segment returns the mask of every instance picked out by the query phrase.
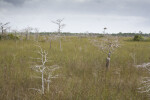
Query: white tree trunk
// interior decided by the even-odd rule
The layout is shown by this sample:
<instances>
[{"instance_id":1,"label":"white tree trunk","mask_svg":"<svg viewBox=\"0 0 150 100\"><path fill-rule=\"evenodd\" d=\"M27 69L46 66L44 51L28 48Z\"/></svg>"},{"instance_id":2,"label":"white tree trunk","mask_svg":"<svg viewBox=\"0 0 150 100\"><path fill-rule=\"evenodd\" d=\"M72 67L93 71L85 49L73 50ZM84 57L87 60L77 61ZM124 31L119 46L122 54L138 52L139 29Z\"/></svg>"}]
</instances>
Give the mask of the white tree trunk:
<instances>
[{"instance_id":1,"label":"white tree trunk","mask_svg":"<svg viewBox=\"0 0 150 100\"><path fill-rule=\"evenodd\" d=\"M51 48L51 39L50 41L50 50Z\"/></svg>"},{"instance_id":2,"label":"white tree trunk","mask_svg":"<svg viewBox=\"0 0 150 100\"><path fill-rule=\"evenodd\" d=\"M62 50L61 47L61 38L59 42L60 42L60 50Z\"/></svg>"},{"instance_id":3,"label":"white tree trunk","mask_svg":"<svg viewBox=\"0 0 150 100\"><path fill-rule=\"evenodd\" d=\"M26 32L26 40L28 40L28 34Z\"/></svg>"},{"instance_id":4,"label":"white tree trunk","mask_svg":"<svg viewBox=\"0 0 150 100\"><path fill-rule=\"evenodd\" d=\"M106 59L106 68L108 69L110 65L110 58L111 52L109 50L108 57Z\"/></svg>"},{"instance_id":5,"label":"white tree trunk","mask_svg":"<svg viewBox=\"0 0 150 100\"><path fill-rule=\"evenodd\" d=\"M106 59L106 68L108 69L110 65L110 58L108 56Z\"/></svg>"},{"instance_id":6,"label":"white tree trunk","mask_svg":"<svg viewBox=\"0 0 150 100\"><path fill-rule=\"evenodd\" d=\"M30 33L26 33L29 34L27 36L27 40L30 40Z\"/></svg>"},{"instance_id":7,"label":"white tree trunk","mask_svg":"<svg viewBox=\"0 0 150 100\"><path fill-rule=\"evenodd\" d=\"M44 94L44 74L42 70L42 94Z\"/></svg>"},{"instance_id":8,"label":"white tree trunk","mask_svg":"<svg viewBox=\"0 0 150 100\"><path fill-rule=\"evenodd\" d=\"M35 33L34 36L34 40L37 41L38 41L38 33Z\"/></svg>"},{"instance_id":9,"label":"white tree trunk","mask_svg":"<svg viewBox=\"0 0 150 100\"><path fill-rule=\"evenodd\" d=\"M47 90L49 92L49 87L50 87L49 85L50 85L50 82L47 83ZM49 80L48 80L49 81Z\"/></svg>"}]
</instances>

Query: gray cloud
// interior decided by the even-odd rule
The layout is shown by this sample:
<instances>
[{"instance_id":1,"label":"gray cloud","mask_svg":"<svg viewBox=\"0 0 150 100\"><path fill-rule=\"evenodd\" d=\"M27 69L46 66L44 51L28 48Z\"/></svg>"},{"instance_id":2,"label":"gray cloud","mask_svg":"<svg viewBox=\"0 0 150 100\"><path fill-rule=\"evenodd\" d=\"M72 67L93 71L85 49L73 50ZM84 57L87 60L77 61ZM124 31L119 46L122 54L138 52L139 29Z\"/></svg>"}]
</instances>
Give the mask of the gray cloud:
<instances>
[{"instance_id":1,"label":"gray cloud","mask_svg":"<svg viewBox=\"0 0 150 100\"><path fill-rule=\"evenodd\" d=\"M40 11L45 11L62 12L69 12L79 13L104 14L111 14L124 15L139 16L143 16L150 15L147 13L150 8L150 1L146 0L126 0L4 0L4 2L10 3L14 5L19 5L21 6L21 10L24 10L25 7L29 12L33 12L29 10L36 10L40 9Z\"/></svg>"},{"instance_id":2,"label":"gray cloud","mask_svg":"<svg viewBox=\"0 0 150 100\"><path fill-rule=\"evenodd\" d=\"M49 29L49 24L52 28L54 26L47 22L49 20L56 20L54 19L65 17L66 21L66 23L71 26L69 26L64 29L64 31L72 31L70 30L77 31L85 31L89 30L94 32L98 32L99 30L98 28L106 26L110 27L110 30L114 32L122 31L126 31L127 30L132 31L145 30L146 32L150 31L147 27L150 27L150 14L148 13L150 8L150 1L148 0L1 0L0 3L0 18L4 20L2 21L8 21L6 20L12 21L15 25L19 27L22 26L30 25L34 27L41 27L41 30L48 31L54 31ZM91 30L91 25L95 25ZM120 27L119 30L115 27ZM83 27L82 29L79 27Z\"/></svg>"},{"instance_id":3,"label":"gray cloud","mask_svg":"<svg viewBox=\"0 0 150 100\"><path fill-rule=\"evenodd\" d=\"M12 4L16 6L16 5L20 5L24 4L26 0L3 0L6 2Z\"/></svg>"}]
</instances>

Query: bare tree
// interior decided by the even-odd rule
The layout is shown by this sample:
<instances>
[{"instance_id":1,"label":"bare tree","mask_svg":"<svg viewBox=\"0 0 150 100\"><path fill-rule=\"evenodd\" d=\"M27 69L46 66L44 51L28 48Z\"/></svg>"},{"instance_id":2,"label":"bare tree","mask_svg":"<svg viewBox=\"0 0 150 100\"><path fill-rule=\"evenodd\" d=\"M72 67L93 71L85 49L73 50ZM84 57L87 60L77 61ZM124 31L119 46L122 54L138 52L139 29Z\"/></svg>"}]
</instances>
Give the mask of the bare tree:
<instances>
[{"instance_id":1,"label":"bare tree","mask_svg":"<svg viewBox=\"0 0 150 100\"><path fill-rule=\"evenodd\" d=\"M29 40L30 38L30 33L33 29L34 28L28 27L24 29L26 37L26 40Z\"/></svg>"},{"instance_id":2,"label":"bare tree","mask_svg":"<svg viewBox=\"0 0 150 100\"><path fill-rule=\"evenodd\" d=\"M24 39L25 29L21 29L19 32L19 36L20 40L23 40Z\"/></svg>"},{"instance_id":3,"label":"bare tree","mask_svg":"<svg viewBox=\"0 0 150 100\"><path fill-rule=\"evenodd\" d=\"M59 66L57 65L53 65L46 68L48 69L45 70L47 78L45 78L45 82L47 83L47 91L48 93L50 88L50 84L52 80L52 79L60 77L58 76L60 75L55 75L54 73L58 68L59 70Z\"/></svg>"},{"instance_id":4,"label":"bare tree","mask_svg":"<svg viewBox=\"0 0 150 100\"><path fill-rule=\"evenodd\" d=\"M52 41L55 40L59 39L59 36L51 34L49 34L49 38L50 46L50 50L52 47Z\"/></svg>"},{"instance_id":5,"label":"bare tree","mask_svg":"<svg viewBox=\"0 0 150 100\"><path fill-rule=\"evenodd\" d=\"M35 33L34 36L34 40L37 41L38 41L39 33L39 29L38 28L34 28Z\"/></svg>"},{"instance_id":6,"label":"bare tree","mask_svg":"<svg viewBox=\"0 0 150 100\"><path fill-rule=\"evenodd\" d=\"M150 95L150 77L143 77L141 80L141 85L138 89L139 91L138 92L142 93L146 93L149 97ZM139 68L143 68L146 69L147 72L150 73L150 62L146 63L145 63L141 65L136 65L135 67Z\"/></svg>"},{"instance_id":7,"label":"bare tree","mask_svg":"<svg viewBox=\"0 0 150 100\"><path fill-rule=\"evenodd\" d=\"M52 41L53 37L49 36L50 45L50 49L51 49Z\"/></svg>"},{"instance_id":8,"label":"bare tree","mask_svg":"<svg viewBox=\"0 0 150 100\"><path fill-rule=\"evenodd\" d=\"M64 19L65 18L61 19L57 19L56 21L52 21L52 23L56 24L58 27L58 32L57 30L58 34L60 34L62 30L65 26L66 25L62 23Z\"/></svg>"},{"instance_id":9,"label":"bare tree","mask_svg":"<svg viewBox=\"0 0 150 100\"><path fill-rule=\"evenodd\" d=\"M57 19L56 21L52 21L52 23L56 24L58 27L58 31L57 31L59 36L62 34L59 34L63 31L62 30L65 26L66 25L62 23L64 19L65 18L61 19ZM59 41L60 43L60 50L61 48L61 37Z\"/></svg>"},{"instance_id":10,"label":"bare tree","mask_svg":"<svg viewBox=\"0 0 150 100\"><path fill-rule=\"evenodd\" d=\"M14 35L15 33L15 36L18 32L18 30L17 29L13 29L12 31Z\"/></svg>"},{"instance_id":11,"label":"bare tree","mask_svg":"<svg viewBox=\"0 0 150 100\"><path fill-rule=\"evenodd\" d=\"M130 53L130 55L133 61L133 65L137 64L136 63L136 54L134 53Z\"/></svg>"},{"instance_id":12,"label":"bare tree","mask_svg":"<svg viewBox=\"0 0 150 100\"><path fill-rule=\"evenodd\" d=\"M36 45L41 49L36 53L40 54L41 57L39 58L34 58L32 59L36 59L40 61L41 63L41 65L36 65L32 67L31 68L37 72L42 74L41 75L39 78L39 76L35 76L34 78L38 78L41 79L41 89L31 88L29 89L37 90L39 93L44 94L45 94L45 85L47 82L47 90L49 93L49 88L51 81L51 79L59 77L57 76L59 75L55 75L54 72L56 69L59 69L59 66L58 65L46 66L47 61L48 63L48 59L47 55L48 57L48 52L45 51L45 49L44 51L40 45Z\"/></svg>"},{"instance_id":13,"label":"bare tree","mask_svg":"<svg viewBox=\"0 0 150 100\"><path fill-rule=\"evenodd\" d=\"M18 31L17 29L13 29L12 31L15 37L15 41L17 39L17 35Z\"/></svg>"},{"instance_id":14,"label":"bare tree","mask_svg":"<svg viewBox=\"0 0 150 100\"><path fill-rule=\"evenodd\" d=\"M106 68L108 69L110 65L111 54L115 51L114 50L120 46L118 39L118 37L108 36L106 36L100 41L96 39L92 40L92 43L101 50L107 55L106 62Z\"/></svg>"},{"instance_id":15,"label":"bare tree","mask_svg":"<svg viewBox=\"0 0 150 100\"><path fill-rule=\"evenodd\" d=\"M6 23L2 24L4 23L0 23L0 28L3 36L4 34L4 32L10 27L6 26L10 23L8 22Z\"/></svg>"},{"instance_id":16,"label":"bare tree","mask_svg":"<svg viewBox=\"0 0 150 100\"><path fill-rule=\"evenodd\" d=\"M107 29L105 26L104 29L103 33L105 34Z\"/></svg>"}]
</instances>

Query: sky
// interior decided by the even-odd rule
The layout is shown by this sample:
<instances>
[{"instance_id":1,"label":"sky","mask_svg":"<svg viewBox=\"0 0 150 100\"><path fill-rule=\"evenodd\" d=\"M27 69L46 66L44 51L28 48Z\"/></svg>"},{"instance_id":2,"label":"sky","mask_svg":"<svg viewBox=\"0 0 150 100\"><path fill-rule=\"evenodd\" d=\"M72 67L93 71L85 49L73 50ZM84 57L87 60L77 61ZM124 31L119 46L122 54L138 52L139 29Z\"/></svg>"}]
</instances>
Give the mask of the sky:
<instances>
[{"instance_id":1,"label":"sky","mask_svg":"<svg viewBox=\"0 0 150 100\"><path fill-rule=\"evenodd\" d=\"M3 23L10 22L9 26L10 26L13 31L13 29L17 30L21 30L27 27L37 28L42 32L53 32L57 31L57 25L51 22L53 21L64 18L63 22L66 26L61 30L64 32L85 32L102 33L105 27L107 28L106 32L108 33L129 32L137 32L141 31L144 33L150 33L150 12L149 14L150 6L150 0L0 0L0 22Z\"/></svg>"}]
</instances>

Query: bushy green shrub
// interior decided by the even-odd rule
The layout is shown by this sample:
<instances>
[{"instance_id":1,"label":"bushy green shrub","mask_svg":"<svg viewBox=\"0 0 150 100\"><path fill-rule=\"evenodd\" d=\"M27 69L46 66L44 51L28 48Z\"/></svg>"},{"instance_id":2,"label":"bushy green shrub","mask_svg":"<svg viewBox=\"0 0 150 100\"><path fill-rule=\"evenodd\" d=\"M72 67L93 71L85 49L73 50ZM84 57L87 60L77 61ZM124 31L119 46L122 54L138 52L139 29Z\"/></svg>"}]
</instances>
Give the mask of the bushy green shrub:
<instances>
[{"instance_id":1,"label":"bushy green shrub","mask_svg":"<svg viewBox=\"0 0 150 100\"><path fill-rule=\"evenodd\" d=\"M133 41L140 41L144 40L143 36L141 35L135 35L133 39Z\"/></svg>"},{"instance_id":2,"label":"bushy green shrub","mask_svg":"<svg viewBox=\"0 0 150 100\"><path fill-rule=\"evenodd\" d=\"M7 34L9 35L4 34L6 35L0 35L0 40L10 40L8 39L12 40L16 40L20 38L12 34Z\"/></svg>"},{"instance_id":3,"label":"bushy green shrub","mask_svg":"<svg viewBox=\"0 0 150 100\"><path fill-rule=\"evenodd\" d=\"M9 34L7 35L8 39L20 39L18 37L12 34Z\"/></svg>"},{"instance_id":4,"label":"bushy green shrub","mask_svg":"<svg viewBox=\"0 0 150 100\"><path fill-rule=\"evenodd\" d=\"M6 38L6 35L2 35L1 33L0 37L0 41L1 40Z\"/></svg>"},{"instance_id":5,"label":"bushy green shrub","mask_svg":"<svg viewBox=\"0 0 150 100\"><path fill-rule=\"evenodd\" d=\"M100 38L104 37L104 35L99 35L96 37Z\"/></svg>"}]
</instances>

